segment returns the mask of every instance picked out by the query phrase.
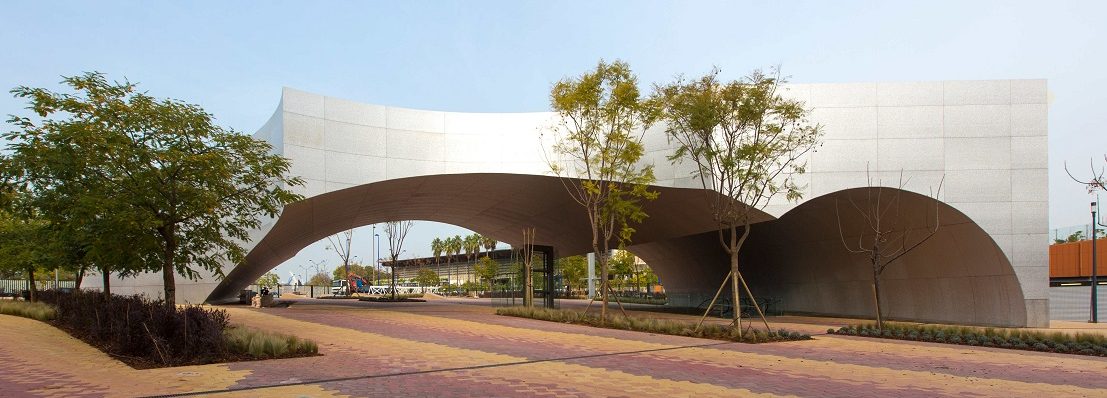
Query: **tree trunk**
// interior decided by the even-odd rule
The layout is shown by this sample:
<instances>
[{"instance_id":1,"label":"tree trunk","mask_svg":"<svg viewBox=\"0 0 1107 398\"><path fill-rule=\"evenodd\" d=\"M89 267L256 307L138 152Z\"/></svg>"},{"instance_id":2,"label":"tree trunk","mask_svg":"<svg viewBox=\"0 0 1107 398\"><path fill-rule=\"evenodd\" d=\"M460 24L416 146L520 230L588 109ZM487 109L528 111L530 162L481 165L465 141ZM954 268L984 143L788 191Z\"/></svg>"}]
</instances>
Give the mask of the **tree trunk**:
<instances>
[{"instance_id":1,"label":"tree trunk","mask_svg":"<svg viewBox=\"0 0 1107 398\"><path fill-rule=\"evenodd\" d=\"M84 273L86 272L87 266L82 265L78 269L75 276L75 285L74 290L80 290L83 281Z\"/></svg>"},{"instance_id":2,"label":"tree trunk","mask_svg":"<svg viewBox=\"0 0 1107 398\"><path fill-rule=\"evenodd\" d=\"M174 257L177 247L177 238L175 235L175 227L171 225L165 227L159 228L159 232L162 236L164 244L163 261L162 267L165 305L171 307L175 306L175 276Z\"/></svg>"},{"instance_id":3,"label":"tree trunk","mask_svg":"<svg viewBox=\"0 0 1107 398\"><path fill-rule=\"evenodd\" d=\"M100 271L102 276L103 292L106 299L110 298L111 294L110 279L110 268L106 266L100 266Z\"/></svg>"},{"instance_id":4,"label":"tree trunk","mask_svg":"<svg viewBox=\"0 0 1107 398\"><path fill-rule=\"evenodd\" d=\"M533 265L531 261L524 260L524 306L527 308L533 308L533 284L532 271Z\"/></svg>"},{"instance_id":5,"label":"tree trunk","mask_svg":"<svg viewBox=\"0 0 1107 398\"><path fill-rule=\"evenodd\" d=\"M600 263L601 271L601 292L602 296L601 317L601 326L606 322L606 313L609 300L608 292L610 291L610 286L608 278L609 273L607 259L607 253L605 251L597 253L597 258Z\"/></svg>"},{"instance_id":6,"label":"tree trunk","mask_svg":"<svg viewBox=\"0 0 1107 398\"><path fill-rule=\"evenodd\" d=\"M873 279L874 282L873 285L875 306L878 331L883 332L883 317L881 305L880 294L881 289L880 284L880 276L878 271L874 266Z\"/></svg>"},{"instance_id":7,"label":"tree trunk","mask_svg":"<svg viewBox=\"0 0 1107 398\"><path fill-rule=\"evenodd\" d=\"M27 266L26 270L28 282L29 298L31 302L35 302L38 300L37 293L37 289L36 284L34 278L34 266Z\"/></svg>"},{"instance_id":8,"label":"tree trunk","mask_svg":"<svg viewBox=\"0 0 1107 398\"><path fill-rule=\"evenodd\" d=\"M733 320L735 327L741 328L740 318L741 314L740 302L741 302L739 290L739 276L738 269L739 265L738 258L738 250L733 250L730 254L731 280Z\"/></svg>"}]
</instances>

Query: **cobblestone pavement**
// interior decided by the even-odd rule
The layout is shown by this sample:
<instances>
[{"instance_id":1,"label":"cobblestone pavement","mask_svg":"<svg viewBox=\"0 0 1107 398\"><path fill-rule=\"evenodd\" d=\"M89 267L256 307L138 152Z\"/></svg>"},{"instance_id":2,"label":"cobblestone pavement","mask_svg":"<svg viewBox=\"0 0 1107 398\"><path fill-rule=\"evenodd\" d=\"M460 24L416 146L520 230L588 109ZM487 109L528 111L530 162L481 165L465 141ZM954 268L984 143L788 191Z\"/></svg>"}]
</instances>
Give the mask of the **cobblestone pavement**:
<instances>
[{"instance_id":1,"label":"cobblestone pavement","mask_svg":"<svg viewBox=\"0 0 1107 398\"><path fill-rule=\"evenodd\" d=\"M400 304L334 302L308 299L286 308L253 309L227 306L232 323L284 332L318 341L324 356L136 371L55 329L37 321L0 315L0 397L143 396L166 394L257 397L317 397L346 396L437 397L555 396L562 397L847 396L851 397L1018 396L1050 397L1107 396L1107 360L1100 358L823 335L809 341L753 345L623 331L497 316L486 306L463 305L455 301Z\"/></svg>"}]
</instances>

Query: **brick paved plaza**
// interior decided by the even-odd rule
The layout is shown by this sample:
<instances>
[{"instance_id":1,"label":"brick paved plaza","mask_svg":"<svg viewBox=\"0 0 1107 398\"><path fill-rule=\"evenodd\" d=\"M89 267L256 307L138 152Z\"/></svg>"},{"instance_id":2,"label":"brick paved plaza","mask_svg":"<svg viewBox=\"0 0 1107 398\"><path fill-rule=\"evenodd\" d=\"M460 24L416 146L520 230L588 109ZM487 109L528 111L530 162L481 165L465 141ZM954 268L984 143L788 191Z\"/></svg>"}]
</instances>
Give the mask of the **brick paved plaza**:
<instances>
[{"instance_id":1,"label":"brick paved plaza","mask_svg":"<svg viewBox=\"0 0 1107 398\"><path fill-rule=\"evenodd\" d=\"M809 341L753 345L612 330L497 316L489 306L467 305L457 300L401 304L361 303L306 300L285 308L253 309L227 306L233 323L290 333L319 342L322 355L317 357L145 370L133 369L41 322L0 315L0 397L140 396L191 393L216 396L315 397L349 396L438 397L539 396L564 397L848 396L852 397L1013 396L1057 397L1068 396L1107 396L1107 360L1100 358L823 335Z\"/></svg>"}]
</instances>

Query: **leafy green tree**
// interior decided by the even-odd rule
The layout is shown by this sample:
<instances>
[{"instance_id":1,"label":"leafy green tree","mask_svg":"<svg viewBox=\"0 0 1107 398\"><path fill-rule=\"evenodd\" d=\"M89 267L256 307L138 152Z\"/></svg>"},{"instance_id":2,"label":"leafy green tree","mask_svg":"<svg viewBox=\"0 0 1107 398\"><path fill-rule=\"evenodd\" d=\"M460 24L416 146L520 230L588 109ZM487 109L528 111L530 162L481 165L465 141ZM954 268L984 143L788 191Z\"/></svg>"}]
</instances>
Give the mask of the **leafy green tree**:
<instances>
[{"instance_id":1,"label":"leafy green tree","mask_svg":"<svg viewBox=\"0 0 1107 398\"><path fill-rule=\"evenodd\" d=\"M432 270L428 269L419 270L415 279L416 283L421 287L423 292L425 293L425 287L430 286L438 286L440 283L440 278L438 274Z\"/></svg>"},{"instance_id":2,"label":"leafy green tree","mask_svg":"<svg viewBox=\"0 0 1107 398\"><path fill-rule=\"evenodd\" d=\"M314 286L331 286L333 280L331 276L324 272L319 272L312 276L309 280L307 284Z\"/></svg>"},{"instance_id":3,"label":"leafy green tree","mask_svg":"<svg viewBox=\"0 0 1107 398\"><path fill-rule=\"evenodd\" d=\"M642 222L646 216L642 203L657 198L658 192L648 190L654 179L652 165L640 166L639 162L645 153L640 134L654 121L655 111L640 96L636 77L625 62L617 61L608 63L601 60L594 70L577 77L564 79L555 84L550 94L552 107L559 117L559 121L551 130L554 137L553 150L556 156L549 161L549 167L562 181L570 196L582 207L590 225L593 251L599 254L608 253L616 242L620 247L629 242L634 232L633 224ZM605 321L610 289L608 255L598 255L601 274L601 319Z\"/></svg>"},{"instance_id":4,"label":"leafy green tree","mask_svg":"<svg viewBox=\"0 0 1107 398\"><path fill-rule=\"evenodd\" d=\"M276 273L268 272L260 277L256 282L260 289L262 287L274 288L280 284L279 277Z\"/></svg>"},{"instance_id":5,"label":"leafy green tree","mask_svg":"<svg viewBox=\"0 0 1107 398\"><path fill-rule=\"evenodd\" d=\"M583 285L587 276L587 260L585 256L570 256L557 259L557 268L561 270L562 280L566 283L567 292L572 292L574 287L578 287Z\"/></svg>"},{"instance_id":6,"label":"leafy green tree","mask_svg":"<svg viewBox=\"0 0 1107 398\"><path fill-rule=\"evenodd\" d=\"M58 248L52 232L45 221L28 215L18 216L6 211L0 211L0 268L10 275L22 274L28 282L31 301L37 301L36 271L52 269L58 259L56 255Z\"/></svg>"},{"instance_id":7,"label":"leafy green tree","mask_svg":"<svg viewBox=\"0 0 1107 398\"><path fill-rule=\"evenodd\" d=\"M793 177L806 171L806 155L817 147L821 133L820 126L807 122L808 111L802 102L781 96L781 84L785 83L778 73L766 74L758 69L739 81L722 82L718 76L720 70L716 69L694 81L680 78L669 84L656 86L653 100L659 104L668 135L678 146L670 158L674 162L690 162L696 166L694 173L700 180L704 189L715 192L706 196L715 219L720 224L719 237L722 249L729 255L731 291L736 303L739 299L739 282L744 283L738 266L739 253L759 210L778 194L795 201L803 193ZM734 322L738 322L740 311L734 311Z\"/></svg>"},{"instance_id":8,"label":"leafy green tree","mask_svg":"<svg viewBox=\"0 0 1107 398\"><path fill-rule=\"evenodd\" d=\"M500 263L487 256L483 256L478 262L473 265L475 273L479 279L486 280L488 283L488 290L491 294L493 281L499 274Z\"/></svg>"},{"instance_id":9,"label":"leafy green tree","mask_svg":"<svg viewBox=\"0 0 1107 398\"><path fill-rule=\"evenodd\" d=\"M611 272L616 279L615 280L619 282L621 287L626 280L634 278L636 270L636 263L634 255L624 250L617 250L611 259Z\"/></svg>"},{"instance_id":10,"label":"leafy green tree","mask_svg":"<svg viewBox=\"0 0 1107 398\"><path fill-rule=\"evenodd\" d=\"M343 280L347 279L348 274L353 274L365 280L371 280L373 275L373 268L357 262L351 262L348 267L348 273L347 272L347 265L338 265L332 272L332 278Z\"/></svg>"},{"instance_id":11,"label":"leafy green tree","mask_svg":"<svg viewBox=\"0 0 1107 398\"><path fill-rule=\"evenodd\" d=\"M249 240L248 231L261 225L259 216L275 217L286 204L302 199L287 188L303 183L300 179L287 176L289 160L271 153L271 145L217 125L211 116L198 106L174 100L157 99L139 91L133 83L108 82L103 74L88 73L63 80L75 93L59 93L40 88L18 87L11 92L27 101L36 118L12 116L10 123L18 129L2 136L8 140L9 155L4 160L5 175L34 189L38 207L52 219L71 218L65 225L74 230L85 229L90 236L110 236L89 242L103 264L112 252L119 259L132 258L121 263L125 272L161 271L166 304L175 305L175 275L197 280L202 269L222 278L222 264L239 264L246 254L238 242Z\"/></svg>"}]
</instances>

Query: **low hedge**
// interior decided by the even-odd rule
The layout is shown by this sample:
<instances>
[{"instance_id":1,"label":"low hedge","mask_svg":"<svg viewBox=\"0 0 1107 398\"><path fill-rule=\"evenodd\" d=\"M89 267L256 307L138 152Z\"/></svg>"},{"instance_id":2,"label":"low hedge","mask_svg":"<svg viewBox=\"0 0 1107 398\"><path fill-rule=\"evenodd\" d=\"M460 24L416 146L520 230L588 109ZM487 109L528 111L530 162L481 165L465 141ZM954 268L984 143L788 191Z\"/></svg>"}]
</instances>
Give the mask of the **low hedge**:
<instances>
[{"instance_id":1,"label":"low hedge","mask_svg":"<svg viewBox=\"0 0 1107 398\"><path fill-rule=\"evenodd\" d=\"M1070 334L1061 332L1045 332L1017 329L991 328L982 328L959 326L922 325L891 322L886 322L883 331L879 330L875 323L869 323L842 327L838 329L828 329L827 334L834 334L894 339L977 346L1096 356L1107 356L1107 336L1099 334L1083 333Z\"/></svg>"},{"instance_id":2,"label":"low hedge","mask_svg":"<svg viewBox=\"0 0 1107 398\"><path fill-rule=\"evenodd\" d=\"M61 293L54 290L40 293L39 300L52 305L57 309L56 326L112 355L132 360L134 366L146 361L159 366L173 366L210 363L226 356L228 351L222 334L229 323L226 311L195 306L170 307L160 300L149 300L141 296L122 296L114 295L107 297L101 293L76 291L71 293Z\"/></svg>"},{"instance_id":3,"label":"low hedge","mask_svg":"<svg viewBox=\"0 0 1107 398\"><path fill-rule=\"evenodd\" d=\"M318 354L315 343L277 334L228 327L227 311L199 306L166 306L163 300L148 300L142 296L105 296L101 293L77 291L66 293L46 291L39 294L40 301L56 308L56 316L52 323L68 333L135 367L142 368L204 364L229 361L301 356Z\"/></svg>"},{"instance_id":4,"label":"low hedge","mask_svg":"<svg viewBox=\"0 0 1107 398\"><path fill-rule=\"evenodd\" d=\"M739 339L737 328L707 322L697 331L694 324L684 322L660 319L617 315L609 316L606 322L601 322L599 316L576 311L538 308L514 307L506 307L496 309L497 315L512 316L558 322L661 334L695 337L749 343L761 343L785 341L810 340L810 335L779 329L768 332L757 329L746 330Z\"/></svg>"}]
</instances>

